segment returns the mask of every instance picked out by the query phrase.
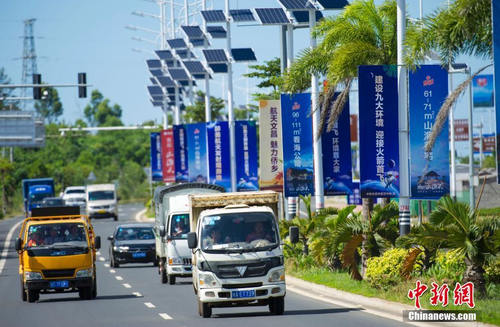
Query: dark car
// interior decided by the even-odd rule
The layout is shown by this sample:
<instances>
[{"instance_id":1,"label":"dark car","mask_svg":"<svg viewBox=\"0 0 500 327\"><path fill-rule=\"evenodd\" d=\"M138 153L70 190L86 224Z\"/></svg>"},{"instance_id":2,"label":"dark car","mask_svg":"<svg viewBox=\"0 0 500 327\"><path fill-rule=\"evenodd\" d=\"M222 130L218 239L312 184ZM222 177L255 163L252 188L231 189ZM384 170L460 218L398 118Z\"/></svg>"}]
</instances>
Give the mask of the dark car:
<instances>
[{"instance_id":1,"label":"dark car","mask_svg":"<svg viewBox=\"0 0 500 327\"><path fill-rule=\"evenodd\" d=\"M58 197L47 197L49 198L44 198L42 202L41 207L64 207L65 205L64 201L62 198Z\"/></svg>"},{"instance_id":2,"label":"dark car","mask_svg":"<svg viewBox=\"0 0 500 327\"><path fill-rule=\"evenodd\" d=\"M110 250L110 255L111 267L118 267L122 264L129 263L148 263L152 262L156 267L157 263L155 259L155 238L152 224L124 224L116 227L113 236L109 236L107 239L111 241Z\"/></svg>"}]
</instances>

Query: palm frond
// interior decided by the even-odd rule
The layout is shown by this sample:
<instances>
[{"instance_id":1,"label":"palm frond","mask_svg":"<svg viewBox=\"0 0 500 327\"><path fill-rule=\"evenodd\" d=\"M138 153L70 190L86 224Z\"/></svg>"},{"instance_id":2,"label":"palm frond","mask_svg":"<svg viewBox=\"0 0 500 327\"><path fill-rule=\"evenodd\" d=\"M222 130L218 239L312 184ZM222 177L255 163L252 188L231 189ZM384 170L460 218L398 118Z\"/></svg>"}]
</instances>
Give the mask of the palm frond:
<instances>
[{"instance_id":1,"label":"palm frond","mask_svg":"<svg viewBox=\"0 0 500 327\"><path fill-rule=\"evenodd\" d=\"M420 248L416 247L418 248L413 248L408 254L404 260L401 272L401 276L404 278L409 279L412 272L413 272L415 263L418 257L423 251Z\"/></svg>"},{"instance_id":2,"label":"palm frond","mask_svg":"<svg viewBox=\"0 0 500 327\"><path fill-rule=\"evenodd\" d=\"M352 278L356 280L362 280L362 277L357 267L356 256L357 249L361 244L364 239L364 235L354 235L345 245L345 247L341 257L344 267L349 268Z\"/></svg>"}]
</instances>

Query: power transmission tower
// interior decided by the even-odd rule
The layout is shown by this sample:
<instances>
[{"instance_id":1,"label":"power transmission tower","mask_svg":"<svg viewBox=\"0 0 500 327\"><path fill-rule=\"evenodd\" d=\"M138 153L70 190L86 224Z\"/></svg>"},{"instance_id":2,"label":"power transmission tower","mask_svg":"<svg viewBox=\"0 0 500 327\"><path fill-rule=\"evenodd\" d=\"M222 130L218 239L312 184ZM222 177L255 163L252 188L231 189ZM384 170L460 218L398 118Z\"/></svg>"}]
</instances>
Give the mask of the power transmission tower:
<instances>
[{"instance_id":1,"label":"power transmission tower","mask_svg":"<svg viewBox=\"0 0 500 327\"><path fill-rule=\"evenodd\" d=\"M35 19L24 20L23 52L23 63L22 80L22 84L33 84L33 75L37 73L37 66L35 46L34 31L34 22L37 20ZM21 98L26 98L26 88L21 88ZM27 101L21 101L23 109L26 109Z\"/></svg>"}]
</instances>

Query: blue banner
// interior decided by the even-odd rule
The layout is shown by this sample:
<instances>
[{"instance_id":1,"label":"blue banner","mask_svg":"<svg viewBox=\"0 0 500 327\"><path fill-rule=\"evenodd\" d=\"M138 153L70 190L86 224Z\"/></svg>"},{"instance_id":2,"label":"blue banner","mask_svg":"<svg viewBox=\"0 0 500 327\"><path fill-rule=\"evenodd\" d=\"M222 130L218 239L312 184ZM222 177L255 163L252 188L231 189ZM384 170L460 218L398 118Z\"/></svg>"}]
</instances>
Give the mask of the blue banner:
<instances>
[{"instance_id":1,"label":"blue banner","mask_svg":"<svg viewBox=\"0 0 500 327\"><path fill-rule=\"evenodd\" d=\"M449 169L450 165L449 154L449 138L448 121L446 121L441 132L437 137L433 152L425 152L424 147L430 136L436 117L448 94L448 72L439 65L423 65L416 71L410 73L409 80L410 132L410 148L411 168L410 172L411 182L411 199L423 200L428 199L438 199L449 194Z\"/></svg>"},{"instance_id":2,"label":"blue banner","mask_svg":"<svg viewBox=\"0 0 500 327\"><path fill-rule=\"evenodd\" d=\"M256 128L255 121L235 121L235 133L236 147L235 151L236 159L237 187L237 191L258 191L259 182L258 173L258 164L257 143Z\"/></svg>"},{"instance_id":3,"label":"blue banner","mask_svg":"<svg viewBox=\"0 0 500 327\"><path fill-rule=\"evenodd\" d=\"M399 197L399 151L398 128L398 99L397 66L358 66L359 121L360 173L361 194L362 198Z\"/></svg>"},{"instance_id":4,"label":"blue banner","mask_svg":"<svg viewBox=\"0 0 500 327\"><path fill-rule=\"evenodd\" d=\"M313 137L312 126L311 103L311 95L307 93L300 94L281 94L282 121L283 156L284 168L284 183L285 197L296 197L300 195L314 195L314 176L313 153Z\"/></svg>"},{"instance_id":5,"label":"blue banner","mask_svg":"<svg viewBox=\"0 0 500 327\"><path fill-rule=\"evenodd\" d=\"M490 108L494 107L494 92L493 87L494 89L493 75L479 75L474 78L472 82L473 88L473 108Z\"/></svg>"},{"instance_id":6,"label":"blue banner","mask_svg":"<svg viewBox=\"0 0 500 327\"><path fill-rule=\"evenodd\" d=\"M150 156L151 167L152 181L163 181L162 166L161 140L161 133L150 133L150 150L151 158Z\"/></svg>"},{"instance_id":7,"label":"blue banner","mask_svg":"<svg viewBox=\"0 0 500 327\"><path fill-rule=\"evenodd\" d=\"M495 94L500 94L500 1L492 1L492 13L493 35L493 49L494 71L494 76ZM500 105L498 99L495 101L496 123L496 133L497 137L496 144L497 166L497 182L500 183Z\"/></svg>"},{"instance_id":8,"label":"blue banner","mask_svg":"<svg viewBox=\"0 0 500 327\"><path fill-rule=\"evenodd\" d=\"M348 205L362 205L362 200L360 192L360 183L358 182L352 182L352 188L351 186L352 192L352 193L347 196L347 201Z\"/></svg>"},{"instance_id":9,"label":"blue banner","mask_svg":"<svg viewBox=\"0 0 500 327\"><path fill-rule=\"evenodd\" d=\"M188 176L189 172L188 167L188 153L187 144L186 129L184 125L173 125L174 137L174 148L175 170L175 179L177 183L181 183L188 182L189 178Z\"/></svg>"},{"instance_id":10,"label":"blue banner","mask_svg":"<svg viewBox=\"0 0 500 327\"><path fill-rule=\"evenodd\" d=\"M352 194L352 180L351 157L350 113L349 110L349 101L347 101L331 132L324 131L322 137L323 168L324 182L324 196L335 196ZM334 96L333 101L337 98L340 93L336 92Z\"/></svg>"},{"instance_id":11,"label":"blue banner","mask_svg":"<svg viewBox=\"0 0 500 327\"><path fill-rule=\"evenodd\" d=\"M209 183L219 185L225 187L227 192L231 192L230 152L229 129L228 121L218 121L216 122L207 123L207 141L208 147L209 169Z\"/></svg>"},{"instance_id":12,"label":"blue banner","mask_svg":"<svg viewBox=\"0 0 500 327\"><path fill-rule=\"evenodd\" d=\"M197 123L195 124L190 124L186 125L188 156L189 182L207 183L208 179L207 139L206 134L206 123Z\"/></svg>"}]
</instances>

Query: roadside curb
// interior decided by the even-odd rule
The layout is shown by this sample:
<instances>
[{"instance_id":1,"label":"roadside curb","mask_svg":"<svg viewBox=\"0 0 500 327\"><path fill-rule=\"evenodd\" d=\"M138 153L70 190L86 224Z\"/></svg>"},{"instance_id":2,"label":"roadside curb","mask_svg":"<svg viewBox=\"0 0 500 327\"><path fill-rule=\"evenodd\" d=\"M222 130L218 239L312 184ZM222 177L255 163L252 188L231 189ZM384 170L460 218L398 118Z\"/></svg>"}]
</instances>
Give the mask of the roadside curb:
<instances>
[{"instance_id":1,"label":"roadside curb","mask_svg":"<svg viewBox=\"0 0 500 327\"><path fill-rule=\"evenodd\" d=\"M376 298L372 298L339 290L326 286L308 282L298 278L287 275L286 278L287 290L299 293L305 293L304 295L311 297L319 297L333 304L354 309L362 310L368 313L374 314L402 322L403 310L416 310L411 306L399 303ZM420 326L461 326L494 327L494 325L478 322L442 322L436 323L412 322L409 324Z\"/></svg>"},{"instance_id":2,"label":"roadside curb","mask_svg":"<svg viewBox=\"0 0 500 327\"><path fill-rule=\"evenodd\" d=\"M145 221L148 219L145 216L145 214L147 210L146 208L140 211L136 214L135 219L136 221L141 222Z\"/></svg>"}]
</instances>

